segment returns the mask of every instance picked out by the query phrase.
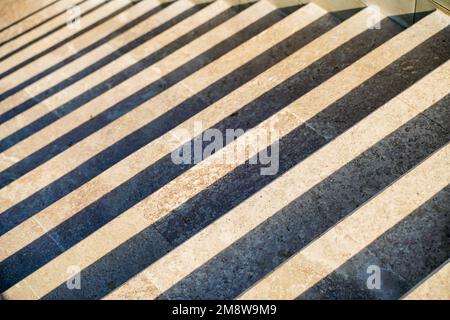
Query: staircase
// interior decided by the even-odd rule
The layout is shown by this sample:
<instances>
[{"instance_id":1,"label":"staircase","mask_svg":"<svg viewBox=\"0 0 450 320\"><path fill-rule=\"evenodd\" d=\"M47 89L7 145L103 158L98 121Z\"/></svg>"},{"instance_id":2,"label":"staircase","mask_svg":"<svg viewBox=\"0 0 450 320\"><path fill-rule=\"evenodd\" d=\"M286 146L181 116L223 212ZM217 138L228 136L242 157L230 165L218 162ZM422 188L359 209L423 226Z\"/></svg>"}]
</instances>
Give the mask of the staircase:
<instances>
[{"instance_id":1,"label":"staircase","mask_svg":"<svg viewBox=\"0 0 450 320\"><path fill-rule=\"evenodd\" d=\"M438 9L425 12L411 24L404 16L363 1L235 0L140 0L15 0L15 15L7 9L12 3L5 0L0 27L0 291L2 299L450 299L450 17Z\"/></svg>"}]
</instances>

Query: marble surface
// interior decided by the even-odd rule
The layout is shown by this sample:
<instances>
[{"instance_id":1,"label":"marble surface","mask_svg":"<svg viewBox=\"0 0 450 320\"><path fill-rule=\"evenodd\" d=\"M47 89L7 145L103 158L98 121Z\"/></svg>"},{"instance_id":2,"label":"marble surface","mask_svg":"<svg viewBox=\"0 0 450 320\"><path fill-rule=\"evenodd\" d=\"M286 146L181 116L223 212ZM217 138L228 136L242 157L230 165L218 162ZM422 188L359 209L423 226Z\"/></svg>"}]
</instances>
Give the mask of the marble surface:
<instances>
[{"instance_id":1,"label":"marble surface","mask_svg":"<svg viewBox=\"0 0 450 320\"><path fill-rule=\"evenodd\" d=\"M129 7L128 0L115 0L102 5L101 0L87 0L81 4L86 12L81 33L64 28L33 42L63 21L61 15L5 44L10 56L0 61L0 73L5 73L0 88L0 294L7 299L398 299L448 299L449 208L450 118L449 18L436 11L406 30L382 14L374 22L371 10L356 5L331 15L326 3L291 6L293 1L177 1L165 4L150 0ZM223 134L229 128L246 130L244 134L197 164L174 164L170 154L176 147L199 140L198 124ZM273 139L248 149L238 162L223 163L224 155L237 149L239 143L270 131ZM264 165L251 163L269 147L273 153L278 145L277 171L272 175L261 175ZM81 268L82 289L69 291L66 284L70 267ZM371 290L367 285L368 266L380 267L381 289ZM43 18L39 13L16 24L25 29ZM24 82L62 61L61 67L19 87ZM0 32L1 42L19 31ZM43 11L56 13L60 9L56 3Z\"/></svg>"}]
</instances>

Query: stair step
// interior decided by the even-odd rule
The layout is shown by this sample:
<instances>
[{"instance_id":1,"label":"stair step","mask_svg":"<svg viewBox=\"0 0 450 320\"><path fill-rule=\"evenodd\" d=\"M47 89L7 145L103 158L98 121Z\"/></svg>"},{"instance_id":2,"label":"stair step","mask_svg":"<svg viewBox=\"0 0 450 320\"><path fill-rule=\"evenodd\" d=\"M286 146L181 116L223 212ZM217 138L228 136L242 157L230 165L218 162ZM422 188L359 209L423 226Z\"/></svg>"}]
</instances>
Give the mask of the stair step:
<instances>
[{"instance_id":1,"label":"stair step","mask_svg":"<svg viewBox=\"0 0 450 320\"><path fill-rule=\"evenodd\" d=\"M74 48L81 49L103 36L104 32L108 31L102 23L96 25L104 20L108 21L110 17L114 16L130 6L130 2L126 0L114 0L110 1L102 0L88 0L79 5L79 12L83 13L80 17L81 29L75 26L71 27L67 27L67 16L63 16L64 21L60 28L56 28L56 32L52 33L50 37L38 38L13 50L8 50L9 47L15 44L12 42L5 45L8 53L0 58L0 76L3 80L0 88L4 91L9 89L13 86L37 74L48 66L61 61L68 56L74 53ZM22 44L24 39L16 39ZM76 36L79 32L84 34L80 36ZM71 39L70 45L67 44L68 39Z\"/></svg>"},{"instance_id":2,"label":"stair step","mask_svg":"<svg viewBox=\"0 0 450 320\"><path fill-rule=\"evenodd\" d=\"M143 31L153 30L157 33L147 41L130 51L124 49L120 50L127 54L123 55L77 82L44 100L37 105L4 123L0 138L6 138L22 127L28 126L50 112L58 109L74 100L82 100L83 94L93 98L100 93L89 94L89 89L111 81L111 74L126 73L132 75L127 69L143 60L148 62L142 63L143 67L152 62L156 62L191 40L207 31L207 27L214 27L227 19L236 13L234 8L224 0L215 2L200 12L189 17L172 27L164 22L173 19L174 23L192 9L196 9L191 1L178 1L153 16L142 25L137 26L138 30L133 29L121 39L117 39L114 44L115 47L124 47L130 37L151 36L151 31L146 35L142 35ZM71 76L77 72L80 68L78 60L61 69L60 73L53 73L40 81L26 88L26 94L19 93L20 96L14 96L0 104L6 108L14 107L19 103L25 103L31 90L37 97L44 86L48 87L48 83L56 85L59 81L63 81L67 74ZM108 43L105 48L101 47L83 60L98 60L98 55L105 56L116 50ZM89 63L83 63L83 67L88 67ZM7 139L14 140L14 135ZM164 23L164 28L160 27ZM178 39L177 43L173 42Z\"/></svg>"},{"instance_id":3,"label":"stair step","mask_svg":"<svg viewBox=\"0 0 450 320\"><path fill-rule=\"evenodd\" d=\"M386 189L311 243L307 247L296 254L281 266L242 295L241 299L294 299L340 268L367 246L418 208L437 193L450 182L450 177L446 172L445 168L450 156L450 148L446 146L392 185ZM330 293L322 289L319 294L323 298L329 298ZM350 293L349 287L333 288L327 290L341 291L346 290ZM417 181L433 187L425 190L419 186ZM390 279L381 283L384 287L389 286ZM365 269L361 268L362 278L364 278ZM350 277L354 277L354 273L349 273L346 280ZM385 299L399 298L386 295ZM360 284L366 284L365 279L361 279ZM372 264L366 262L366 268ZM381 261L372 257L372 260ZM339 295L345 295L342 291ZM274 286L278 290L273 290Z\"/></svg>"},{"instance_id":4,"label":"stair step","mask_svg":"<svg viewBox=\"0 0 450 320\"><path fill-rule=\"evenodd\" d=\"M1 79L0 124L0 290L3 299L404 299L446 298L446 267L426 277L448 260L448 196L450 151L448 115L450 72L448 33L450 18L437 10L405 30L386 15L374 15L373 8L362 8L359 1L315 1L307 4L291 0L178 0L173 2L146 0L130 5L128 0L97 1L87 0L79 5L93 7L83 18L82 32L62 28L39 39L50 23L62 18L58 15L48 21L36 12L33 29L4 44L18 45L0 64ZM213 134L215 143L231 129L243 131L208 155L203 155L206 135ZM75 266L81 270L82 290L69 290L66 285L69 268ZM380 270L382 290L370 290L368 281L370 267ZM189 148L188 162L179 165L174 158L177 150ZM31 26L31 15L15 25ZM55 10L51 4L41 12Z\"/></svg>"},{"instance_id":5,"label":"stair step","mask_svg":"<svg viewBox=\"0 0 450 320\"><path fill-rule=\"evenodd\" d=\"M69 102L73 99L78 99L81 94L98 85L109 78L135 64L147 55L139 57L138 51L143 51L143 46L148 54L154 53L173 40L173 35L177 35L177 30L171 30L170 37L166 31L172 24L166 22L176 22L182 19L189 9L194 9L194 4L189 1L177 1L172 5L152 15L151 18L143 21L124 33L91 51L82 57L65 65L55 73L51 73L40 80L2 101L2 114L0 118L4 118L3 128L0 138L4 139L22 127L27 126L62 105ZM139 4L146 4L146 11L152 13L159 3L155 1L144 1ZM150 38L140 45L136 44L129 45L129 39L140 37ZM190 19L186 19L182 26L187 29L180 30L181 35L188 31ZM134 7L138 9L137 13L142 13L144 8ZM94 64L100 64L96 69L90 70ZM201 22L193 21L193 28ZM205 11L205 22L209 17ZM76 80L67 83L68 78ZM48 94L48 89L53 92ZM129 49L136 46L134 50Z\"/></svg>"},{"instance_id":6,"label":"stair step","mask_svg":"<svg viewBox=\"0 0 450 320\"><path fill-rule=\"evenodd\" d=\"M269 71L245 85L229 96L223 101L218 101L215 106L210 106L212 112L204 112L205 116L200 116L192 120L197 121L208 121L204 124L214 124L233 112L246 103L266 91L269 87L261 87L262 80L273 78L280 70L285 70L287 65L292 64L296 64L300 66L308 64L308 60L301 59L310 48L308 46L299 51L277 68ZM328 29L336 25L336 21L330 17L325 17L326 12L313 5L309 5L291 16L279 26L274 26L271 33L267 32L264 36L259 39L255 39L253 47L257 43L261 46L268 46L267 40L274 34L278 34L281 40L283 36L282 31L287 32L286 39L290 33L294 33L292 21L295 20L301 22L296 29L300 31L316 18L324 17L325 19L320 21L317 32ZM124 166L128 166L138 160L137 166L133 165L132 171L126 170L127 174L118 176L113 180L109 180L112 175L107 173L105 177L99 176L93 183L99 185L106 182L110 185L108 189L98 188L94 195L91 190L86 196L90 198L80 197L86 201L82 204L80 202L80 209L92 202L127 180L153 162L147 162L140 161L140 155L138 157L132 156L110 169L115 169L113 175L116 175L116 172L123 171ZM162 157L171 151L170 146L166 142L168 137L171 137L169 132L141 151L140 154L146 153L154 154L154 161ZM193 81L185 82L190 85L200 79L212 69L207 67L204 71L193 77ZM229 61L235 59L236 54L230 52L229 57L223 57L216 62L223 66L227 65L224 61ZM76 212L72 211L60 216L63 220L53 220L49 223L56 226ZM50 212L55 210L59 212L61 208L50 208L41 212L43 218L53 216ZM25 244L23 237L22 241L16 240L8 241L10 244L4 247L12 248L11 243L16 243L18 249ZM91 189L89 182L75 192L79 194ZM239 94L244 99L244 93L251 96L245 97L245 101L235 101L232 106L231 102ZM29 232L23 233L31 236L28 239L28 243L42 235L42 231L37 234L34 232L34 239ZM333 47L337 47L343 40L337 38ZM184 125L185 129L192 127L193 122L191 121ZM328 41L324 39L315 46L319 47ZM239 49L240 52L247 51L248 46ZM280 83L284 78L276 80L276 83ZM318 56L314 56L309 59L317 59ZM36 215L33 220L39 219ZM9 233L12 235L17 235L17 233ZM32 219L27 221L34 223ZM285 78L289 77L288 73Z\"/></svg>"},{"instance_id":7,"label":"stair step","mask_svg":"<svg viewBox=\"0 0 450 320\"><path fill-rule=\"evenodd\" d=\"M1 33L2 38L2 50L1 57L5 56L9 53L25 45L50 33L54 30L63 26L67 23L67 17L65 14L67 10L72 5L80 5L85 1L81 0L72 1L66 0L59 1L49 8L45 9L39 16L33 16L17 25L12 28L6 30ZM23 32L28 25L31 27L28 32ZM90 9L90 6L85 8ZM32 26L37 24L37 26L32 27Z\"/></svg>"},{"instance_id":8,"label":"stair step","mask_svg":"<svg viewBox=\"0 0 450 320\"><path fill-rule=\"evenodd\" d=\"M47 1L40 1L42 6L42 7L13 22L9 25L6 25L8 22L4 20L5 14L2 14L2 21L5 25L5 26L0 25L0 42L2 47L6 43L25 35L29 36L28 34L32 32L35 36L30 37L31 40L52 30L56 25L52 20L57 17L64 14L69 6L72 4L76 5L83 0L76 1L60 0L55 1L51 0ZM24 4L20 3L20 1L9 1L14 3L5 5L5 11L7 17L7 11L14 11L13 18L17 12L24 12L30 7L30 3ZM17 5L17 8L11 8L11 5Z\"/></svg>"},{"instance_id":9,"label":"stair step","mask_svg":"<svg viewBox=\"0 0 450 320\"><path fill-rule=\"evenodd\" d=\"M5 135L11 134L13 122L26 123L39 119L46 114L51 118L56 119L62 116L63 112L51 113L47 112L62 109L75 110L80 101L87 100L91 103L79 111L90 110L91 106L107 100L112 94L101 96L102 93L115 84L123 84L115 92L127 85L132 87L138 78L144 78L146 74L150 74L156 79L160 76L152 69L139 73L144 68L158 62L162 64L161 59L177 50L183 43L196 37L206 31L205 27L208 19L204 19L203 15L207 18L215 14L220 17L208 26L214 27L215 23L220 23L225 19L234 14L231 6L226 1L219 1L206 9L206 11L182 22L160 34L123 56L91 75L85 80L67 88L60 93L44 101L41 105L29 110L29 114L23 114L10 124L5 122ZM172 17L191 4L187 1L181 1L160 12L155 22L155 29L163 19ZM103 90L96 90L92 93L85 91L94 85L98 85ZM140 81L140 87L151 82ZM96 115L95 113L89 113L87 119ZM58 138L58 131L54 131L53 136ZM124 91L121 96L126 97L128 91ZM121 97L115 95L115 102ZM70 128L60 128L67 132ZM116 72L115 79L110 76ZM179 43L174 43L178 36ZM64 103L68 103L69 107L65 107ZM103 109L107 109L108 105L104 105ZM7 146L1 149L6 150ZM84 92L87 97L83 97ZM96 113L101 113L101 109ZM29 153L34 152L30 149ZM51 131L54 129L46 129ZM136 73L135 77L131 78Z\"/></svg>"},{"instance_id":10,"label":"stair step","mask_svg":"<svg viewBox=\"0 0 450 320\"><path fill-rule=\"evenodd\" d=\"M450 62L397 97L330 143L309 157L272 183L249 198L188 240L154 263L137 276L111 294L108 298L115 299L131 298L137 293L148 298L155 298L159 295L227 249L236 246L235 241L239 241L251 231L270 219L293 201L392 132L439 100L447 92L448 84L447 76L450 66ZM450 176L444 173L450 149L446 147L440 152L435 161L429 161L415 169L391 187L349 216L299 253L242 296L243 299L294 299L304 290L315 283L344 262L361 249L406 215L449 183ZM413 107L406 103L417 97L424 97ZM357 239L365 237L358 245L345 239ZM433 185L422 193L417 192L424 185ZM270 232L265 234L269 248L271 240ZM296 217L308 214L302 211L296 213ZM292 225L291 221L283 221L283 225ZM398 206L399 211L397 215L392 214ZM440 83L439 87L434 87L434 83ZM189 287L185 287L183 292L189 291ZM387 205L386 201L397 205ZM301 225L310 225L306 221ZM383 212L382 208L390 208ZM184 296L190 299L196 297ZM225 261L232 261L229 257ZM285 186L289 186L288 192Z\"/></svg>"},{"instance_id":11,"label":"stair step","mask_svg":"<svg viewBox=\"0 0 450 320\"><path fill-rule=\"evenodd\" d=\"M247 26L259 26L251 23L259 20L265 24L268 17L270 24L274 19L279 19L276 7L266 1L261 1L197 39L132 77L106 93L89 102L67 116L61 118L34 135L4 152L6 161L2 163L1 170L6 169L12 165L10 159L21 160L52 141L94 117L98 115L106 117L100 113L111 107L111 101L117 102L142 89L154 82L154 87L163 86L162 78L174 71L179 72L184 70L178 69L195 57L199 56L193 65L194 70L198 68L195 64L205 65L209 62L207 56L201 55L216 44L219 54L221 49L227 50L227 44L221 42L236 33L242 30ZM83 148L83 153L79 153L72 148L54 159L56 161L62 157L69 157L74 169L78 165L125 136L161 115L197 92L218 80L225 74L237 68L283 39L281 32L286 32L288 36L297 30L292 26L276 28L280 35L276 37L257 37L251 40L245 45L231 52L219 62L180 82L162 94L158 95L134 109L102 129L97 128L96 133L72 147ZM52 168L54 178L48 177L47 183L59 177L71 166L67 162L59 173L56 166ZM84 145L106 133L108 139L101 138L102 144L96 143L84 150ZM236 37L236 45L247 37L245 33ZM116 127L112 136L110 130L112 126ZM4 189L14 188L13 183ZM28 174L35 174L36 169ZM192 72L188 68L187 75ZM250 32L262 31L257 29ZM304 25L300 21L296 24ZM122 130L115 130L118 128L125 128ZM14 183L21 183L17 179ZM77 155L74 159L74 150ZM189 86L184 85L189 82Z\"/></svg>"},{"instance_id":12,"label":"stair step","mask_svg":"<svg viewBox=\"0 0 450 320\"><path fill-rule=\"evenodd\" d=\"M421 283L410 292L406 295L405 300L450 300L450 285L448 280L450 279L450 264L448 260L438 269L434 272Z\"/></svg>"}]
</instances>

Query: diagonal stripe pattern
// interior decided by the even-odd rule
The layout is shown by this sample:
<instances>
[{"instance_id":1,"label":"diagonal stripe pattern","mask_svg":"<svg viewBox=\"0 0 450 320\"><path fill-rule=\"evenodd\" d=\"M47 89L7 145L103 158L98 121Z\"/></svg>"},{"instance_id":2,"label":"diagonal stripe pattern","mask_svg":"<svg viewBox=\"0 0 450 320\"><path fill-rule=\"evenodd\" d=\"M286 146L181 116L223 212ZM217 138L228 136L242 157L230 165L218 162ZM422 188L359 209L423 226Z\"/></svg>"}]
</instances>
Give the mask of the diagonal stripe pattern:
<instances>
[{"instance_id":1,"label":"diagonal stripe pattern","mask_svg":"<svg viewBox=\"0 0 450 320\"><path fill-rule=\"evenodd\" d=\"M19 16L7 16L0 28L0 294L6 299L449 299L450 208L449 195L450 139L450 18L436 10L405 29L373 7L363 7L359 1L237 0L61 0L42 1ZM27 7L27 0L18 0L15 5Z\"/></svg>"}]
</instances>

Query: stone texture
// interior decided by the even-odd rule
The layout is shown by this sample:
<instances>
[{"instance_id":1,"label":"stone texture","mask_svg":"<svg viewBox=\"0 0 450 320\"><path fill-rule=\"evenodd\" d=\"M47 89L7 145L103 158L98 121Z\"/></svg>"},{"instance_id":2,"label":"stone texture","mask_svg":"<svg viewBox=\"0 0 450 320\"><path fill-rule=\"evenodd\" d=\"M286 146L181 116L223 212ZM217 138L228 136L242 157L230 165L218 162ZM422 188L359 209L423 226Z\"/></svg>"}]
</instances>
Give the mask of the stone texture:
<instances>
[{"instance_id":1,"label":"stone texture","mask_svg":"<svg viewBox=\"0 0 450 320\"><path fill-rule=\"evenodd\" d=\"M44 76L40 79L2 101L2 111L14 114L14 110L20 109L30 98L36 100L35 107L27 111L32 106L24 108L23 112L15 111L16 117L10 116L11 120L5 123L5 130L1 137L3 138L12 133L14 128L23 127L36 120L40 117L79 96L84 92L96 86L118 73L135 64L139 59L135 58L132 52L141 47L147 47L150 53L160 49L165 43L159 43L154 37L165 30L160 25L170 25L170 21L187 10L193 8L193 3L186 1L175 2L175 6L171 6L159 12L162 7L158 1L146 0L130 8L104 25L113 25L110 31L116 29L116 33L98 34L105 37L96 42L92 42L93 48L73 61L61 65L57 71ZM129 28L136 18L141 19L143 16L144 20L124 32L119 32L121 26ZM75 53L83 50L70 45L76 49ZM141 41L130 41L133 37ZM126 19L120 18L126 13ZM45 92L51 90L51 94Z\"/></svg>"},{"instance_id":2,"label":"stone texture","mask_svg":"<svg viewBox=\"0 0 450 320\"><path fill-rule=\"evenodd\" d=\"M6 76L5 75L13 70L18 65L27 61L53 45L77 33L79 30L73 28L63 27L52 34L52 37L44 37L26 46L26 50L21 50L0 62L0 71L4 76L1 87L2 91L8 88L15 83L16 77L20 74L19 70ZM103 17L107 16L123 6L127 4L126 0L122 1L115 1L104 4L104 0L88 0L88 1L81 3L79 7L81 12L88 13L84 16L82 16L83 22L83 28L90 26ZM35 74L38 69L43 66L31 63L25 71L29 72L28 76ZM64 26L66 22L66 17L64 17ZM22 72L25 69L21 68ZM99 10L98 13L94 11Z\"/></svg>"},{"instance_id":3,"label":"stone texture","mask_svg":"<svg viewBox=\"0 0 450 320\"><path fill-rule=\"evenodd\" d=\"M66 11L72 4L75 5L82 2L82 0L62 0L56 2L52 0L42 0L38 1L30 0L22 1L8 0L2 2L2 6L1 11L2 21L5 25L0 27L0 42L3 43L2 48L2 56L7 53L20 47L24 44L34 40L50 32L66 22ZM9 17L11 19L10 24L7 25ZM36 12L42 8L43 10ZM16 24L12 23L19 22Z\"/></svg>"},{"instance_id":4,"label":"stone texture","mask_svg":"<svg viewBox=\"0 0 450 320\"><path fill-rule=\"evenodd\" d=\"M450 300L450 289L449 284L450 270L448 260L439 269L428 277L410 292L404 299L409 300Z\"/></svg>"},{"instance_id":5,"label":"stone texture","mask_svg":"<svg viewBox=\"0 0 450 320\"><path fill-rule=\"evenodd\" d=\"M269 298L288 299L398 299L405 295L446 297L445 268L423 283L419 283L448 259L449 237L448 223L449 103L448 18L437 11L405 31L392 21L381 16L381 30L370 28L371 11L354 7L336 14L346 20L341 22L314 3L299 8L296 1L218 1L207 6L183 0L165 7L149 2L125 10L114 19L93 29L105 34L134 17L147 7L150 16L141 23L151 31L135 28L107 40L89 54L62 67L60 72L49 72L44 79L32 82L5 101L0 120L6 124L0 132L0 286L1 298L12 299L194 299ZM245 128L246 133L197 164L175 165L169 152L186 142L198 141L200 132L210 126L223 133L230 128ZM42 60L63 60L75 46L98 40L89 33L72 38L65 48L43 53ZM247 148L239 162L223 163L224 156L237 149L238 143L271 132L271 140ZM265 165L250 163L270 149L272 156L279 146L275 175L261 175ZM368 264L381 266L382 289L373 291L366 286ZM66 282L71 265L81 269L82 290L68 290ZM126 0L115 0L92 12L92 22L104 8L112 10ZM26 70L39 73L40 64L31 62ZM26 57L26 50L16 53L19 60ZM55 30L56 38L70 34ZM52 42L38 42L43 48ZM60 81L68 86L58 89ZM203 127L194 131L200 121Z\"/></svg>"},{"instance_id":6,"label":"stone texture","mask_svg":"<svg viewBox=\"0 0 450 320\"><path fill-rule=\"evenodd\" d=\"M47 162L46 165L52 167L51 172L42 167L29 173L28 178L22 177L28 181L33 181L35 188L41 183L47 184L67 172L72 162L72 169L103 149L159 116L192 95L192 91L186 85L173 86L162 94L153 98L138 108L126 114L115 122L109 123L108 117L114 117L111 113L103 115L98 122L106 121L110 124L73 147L79 148L81 152L71 149L52 160L58 163ZM248 18L251 14L253 20L257 20L257 14L263 16L275 10L274 6L261 3L242 12L233 19L220 26L218 30L213 30L215 34L221 34L217 42L229 35L232 31L227 29L227 25L244 27L249 23ZM57 133L56 127L59 131L74 127L80 123L73 120L77 117L91 118L93 112L92 108L86 115L85 111L89 107L94 108L90 103L72 113L70 117L63 118L36 135L36 139L46 143ZM124 82L121 86L125 90L118 90L113 94L100 96L95 102L100 99L104 103L95 105L95 110L108 107L107 101L118 98L119 95L128 96L131 90L136 90L136 85L142 86L142 81L136 77ZM147 69L141 72L140 76L145 76L141 73L148 74L146 78L153 77L157 80L158 76L151 70ZM221 74L210 73L210 83L219 78ZM233 65L229 65L230 71L245 62L240 60ZM165 61L171 61L171 55L155 66L165 66ZM255 56L266 48L261 47L252 51ZM16 189L12 183L1 191ZM27 143L31 148L37 144L28 139ZM192 83L198 80L188 78L185 82ZM252 43L259 43L259 39L255 38L248 46ZM45 177L37 171L46 170ZM240 47L241 53L249 47ZM230 55L239 54L239 52L230 51ZM28 191L23 189L24 195L31 190L27 187ZM86 130L80 130L80 134L86 134ZM15 199L19 201L19 194L15 194ZM270 48L271 43L266 41L266 46ZM12 148L4 153L7 157ZM252 16L253 7L257 11ZM185 47L186 52L190 52L189 47ZM39 180L31 176L41 176ZM18 150L26 152L24 147ZM122 106L127 107L126 100ZM200 50L205 51L207 47L204 47ZM294 32L290 26L289 32ZM21 183L19 179L14 183ZM210 40L209 45L213 45Z\"/></svg>"},{"instance_id":7,"label":"stone texture","mask_svg":"<svg viewBox=\"0 0 450 320\"><path fill-rule=\"evenodd\" d=\"M253 7L251 11L244 11L234 18L219 26L210 33L214 35L213 39L207 34L159 61L123 82L115 88L95 98L67 116L60 119L28 139L3 152L9 158L24 158L45 145L95 116L114 118L107 114L101 113L112 106L110 101L116 101L115 106L120 102L125 106L125 110L129 111L130 100L138 96L139 103L132 104L135 108L167 87L164 76L171 72L181 73L185 77L190 73L210 62L208 58L201 55L208 50L217 45L240 30L245 30L244 34L236 36L233 46L225 45L216 49L224 48L228 51L235 46L268 27L270 22L274 22L274 16L264 20L264 16L274 11L273 5L261 1ZM150 112L160 114L166 109L160 107L156 109L149 106L158 105L170 105L171 101L164 101L164 97L177 98L168 93L147 102L134 112L130 112L125 116L129 119L134 118L131 129L140 127L136 119L142 120L141 125L149 121L149 115L142 119L137 112L148 114ZM98 131L97 134L105 133L109 136L108 127L102 131ZM197 56L196 60L184 66L191 58ZM8 168L12 164L8 162L1 169ZM185 90L179 85L172 90ZM124 132L113 130L119 135L124 136ZM187 69L185 73L177 68L180 67ZM252 26L252 22L257 22L256 28ZM114 124L119 129L123 124ZM178 101L184 101L182 94ZM107 140L101 139L106 145ZM128 100L121 101L127 97Z\"/></svg>"},{"instance_id":8,"label":"stone texture","mask_svg":"<svg viewBox=\"0 0 450 320\"><path fill-rule=\"evenodd\" d=\"M408 242L403 236L414 236L414 233L400 233L396 230L390 234L402 245L390 243L389 234L385 235L381 239L377 238L424 203L444 186L448 185L448 175L443 175L448 157L448 146L444 148L390 186L335 226L292 257L279 268L243 294L242 299L270 298L277 299L291 299L300 295L301 298L329 299L348 298L358 299L367 298L379 298L390 299L399 298L412 285L404 279L406 275L386 261L396 262L411 270L415 269L408 263L408 259L396 258L395 251L410 243L412 247L422 242ZM365 286L367 278L366 268L372 264L382 267L385 277L383 283L388 287L381 291L370 291ZM434 216L443 223L442 216L446 214L443 210ZM382 258L383 250L390 253L389 261ZM416 235L420 237L428 232L421 232ZM441 246L445 246L445 242L436 242ZM430 186L425 190L419 186ZM442 232L437 232L438 236L442 236ZM370 243L375 240L375 244Z\"/></svg>"},{"instance_id":9,"label":"stone texture","mask_svg":"<svg viewBox=\"0 0 450 320\"><path fill-rule=\"evenodd\" d=\"M89 32L75 39L61 48L54 51L45 57L47 61L39 59L33 63L38 65L42 70L36 74L40 77L22 90L15 89L22 82L21 78L14 78L15 83L10 87L12 94L8 96L2 101L1 108L1 112L6 112L16 107L27 100L34 97L58 84L62 81L75 75L80 71L90 66L99 60L115 52L118 48L117 44L125 45L133 34L130 30L123 32L122 30L142 16L146 18L146 13L153 13L160 3L152 0L147 0L141 2L118 14L103 23ZM150 25L147 30L142 22L133 28L141 27L142 33L152 29ZM45 71L49 66L53 66L53 74ZM74 90L73 94L78 95L80 91ZM55 65L59 66L56 70ZM95 36L91 35L95 32Z\"/></svg>"},{"instance_id":10,"label":"stone texture","mask_svg":"<svg viewBox=\"0 0 450 320\"><path fill-rule=\"evenodd\" d=\"M172 145L169 145L165 142L171 137L169 132L155 142L149 145L130 158L111 169L85 185L69 196L42 211L39 215L35 217L46 229L50 229L56 226L61 222L67 219L97 198L97 199L136 174L150 164L171 151ZM206 125L212 124L223 118L227 114L231 113L247 101L251 101L251 97L256 97L267 89L266 87L261 87L260 82L270 84L270 78L285 67L273 69L269 74L263 74L258 78L250 82L218 104L207 109L199 117L195 117L184 126L186 129L191 130L195 121L201 121ZM41 232L34 233L29 230L27 226L28 222L26 222L20 227L26 229L30 232L9 233L15 239L7 240L9 242L8 249L13 250L13 242L19 248L25 244L23 240L29 242L33 237L37 237ZM328 18L318 24L327 29L335 24L332 19ZM22 242L13 236L18 234L26 234L27 238L22 238ZM307 24L307 20L301 19L297 16L292 16L297 20ZM293 59L284 63L296 63L300 65L302 61L298 62ZM252 93L248 98L243 99L246 93ZM291 29L292 25L287 21L285 25ZM224 91L224 85L219 83L220 88ZM177 99L182 95L178 89ZM312 20L311 11L306 11ZM164 168L162 172L168 172L168 168ZM206 98L211 101L212 97L210 95ZM280 54L278 46L275 51ZM195 106L188 104L189 109ZM309 50L306 46L302 51ZM298 57L302 55L299 53L294 56ZM240 72L235 75L242 77ZM324 14L318 10L317 14ZM226 83L229 83L228 79L224 79ZM266 64L272 61L267 59ZM142 162L143 157L147 160ZM241 100L235 98L240 96ZM261 66L261 61L257 64ZM33 224L33 219L29 223ZM233 108L231 103L236 106ZM213 88L212 92L217 89ZM289 45L288 43L282 45ZM248 74L250 70L245 73Z\"/></svg>"}]
</instances>

